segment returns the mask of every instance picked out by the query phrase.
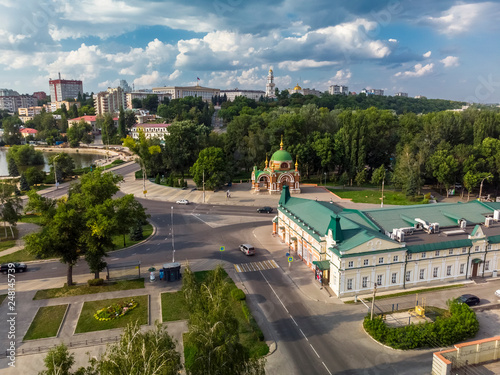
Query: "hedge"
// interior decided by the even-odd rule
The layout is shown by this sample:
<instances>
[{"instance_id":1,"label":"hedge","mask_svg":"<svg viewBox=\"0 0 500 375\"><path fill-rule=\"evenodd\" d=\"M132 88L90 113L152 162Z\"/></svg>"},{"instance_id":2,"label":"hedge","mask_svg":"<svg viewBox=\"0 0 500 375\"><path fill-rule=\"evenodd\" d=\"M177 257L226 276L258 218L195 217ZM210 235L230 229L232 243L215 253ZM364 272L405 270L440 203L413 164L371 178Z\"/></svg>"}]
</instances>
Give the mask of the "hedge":
<instances>
[{"instance_id":1,"label":"hedge","mask_svg":"<svg viewBox=\"0 0 500 375\"><path fill-rule=\"evenodd\" d=\"M468 339L474 337L479 330L479 323L473 310L467 305L453 301L448 303L449 307L449 312L444 316L436 318L436 322L429 322L393 328L387 327L381 316L370 320L370 313L365 317L363 325L366 331L376 340L395 349L401 349L430 348L448 346Z\"/></svg>"}]
</instances>

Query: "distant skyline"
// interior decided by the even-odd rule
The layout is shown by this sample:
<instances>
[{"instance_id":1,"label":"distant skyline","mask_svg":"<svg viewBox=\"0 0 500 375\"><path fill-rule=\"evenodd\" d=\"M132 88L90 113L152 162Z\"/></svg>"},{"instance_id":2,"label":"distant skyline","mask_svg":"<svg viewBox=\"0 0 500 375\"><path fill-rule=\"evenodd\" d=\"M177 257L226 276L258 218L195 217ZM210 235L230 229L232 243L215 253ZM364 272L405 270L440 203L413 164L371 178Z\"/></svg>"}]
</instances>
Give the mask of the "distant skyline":
<instances>
[{"instance_id":1,"label":"distant skyline","mask_svg":"<svg viewBox=\"0 0 500 375\"><path fill-rule=\"evenodd\" d=\"M30 94L38 90L49 93L48 78L57 79L59 71L63 79L82 79L85 92L95 92L118 86L121 78L137 89L175 85L199 85L223 89L265 89L268 68L274 69L276 87L282 90L296 85L326 91L331 84L343 84L358 93L364 88L384 89L386 96L401 92L434 98L491 103L500 103L500 53L498 38L500 27L500 1L404 0L400 1L278 0L271 2L259 0L193 0L189 2L149 0L124 1L110 0L83 0L79 2L64 0L0 0L0 87Z\"/></svg>"}]
</instances>

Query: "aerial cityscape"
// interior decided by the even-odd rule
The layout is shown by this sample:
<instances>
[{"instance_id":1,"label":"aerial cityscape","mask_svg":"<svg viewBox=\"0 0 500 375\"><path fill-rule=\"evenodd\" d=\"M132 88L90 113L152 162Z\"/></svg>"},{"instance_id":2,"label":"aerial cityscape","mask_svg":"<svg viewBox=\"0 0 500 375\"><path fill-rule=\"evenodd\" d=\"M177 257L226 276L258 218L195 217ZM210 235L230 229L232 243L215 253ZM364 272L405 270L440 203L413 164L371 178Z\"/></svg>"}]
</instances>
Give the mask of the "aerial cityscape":
<instances>
[{"instance_id":1,"label":"aerial cityscape","mask_svg":"<svg viewBox=\"0 0 500 375\"><path fill-rule=\"evenodd\" d=\"M0 374L103 374L253 374L429 374L436 375L500 373L500 108L500 81L497 44L499 1L418 1L359 2L285 0L272 3L225 0L181 4L168 1L27 1L0 0L0 69L0 317Z\"/></svg>"}]
</instances>

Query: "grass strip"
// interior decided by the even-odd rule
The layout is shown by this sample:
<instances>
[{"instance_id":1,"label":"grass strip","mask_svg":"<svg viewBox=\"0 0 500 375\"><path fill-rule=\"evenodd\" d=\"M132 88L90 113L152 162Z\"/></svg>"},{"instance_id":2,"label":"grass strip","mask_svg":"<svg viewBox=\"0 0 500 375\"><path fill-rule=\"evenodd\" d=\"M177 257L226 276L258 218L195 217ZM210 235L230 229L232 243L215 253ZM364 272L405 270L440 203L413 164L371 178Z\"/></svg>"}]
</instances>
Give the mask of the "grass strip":
<instances>
[{"instance_id":1,"label":"grass strip","mask_svg":"<svg viewBox=\"0 0 500 375\"><path fill-rule=\"evenodd\" d=\"M354 190L332 189L327 189L330 191L340 197L344 199L351 199L355 203L362 203L381 204L381 191L375 190ZM393 205L414 205L423 203L423 197L412 200L408 199L404 193L395 191L384 190L384 204Z\"/></svg>"},{"instance_id":2,"label":"grass strip","mask_svg":"<svg viewBox=\"0 0 500 375\"><path fill-rule=\"evenodd\" d=\"M148 323L148 295L141 296L133 296L127 297L85 302L82 308L75 332L76 333L81 333L105 330L125 327L129 323L136 321L141 325L144 325ZM107 321L98 321L93 315L99 310L115 303L120 303L133 299L138 302L138 306L121 317Z\"/></svg>"},{"instance_id":3,"label":"grass strip","mask_svg":"<svg viewBox=\"0 0 500 375\"><path fill-rule=\"evenodd\" d=\"M1 295L0 296L0 305L1 305L3 301L3 299L4 301L7 296L7 294L3 294Z\"/></svg>"},{"instance_id":4,"label":"grass strip","mask_svg":"<svg viewBox=\"0 0 500 375\"><path fill-rule=\"evenodd\" d=\"M420 294L429 292L433 292L443 290L458 288L462 287L466 284L455 284L457 285L452 285L436 287L423 289L410 290L408 291L391 294L385 295L380 295L375 297L375 300L385 299L390 298L403 296L416 294ZM349 300L351 301L346 301L343 303L348 304L355 304L354 300ZM365 301L371 301L373 297L367 297L369 298L364 298Z\"/></svg>"},{"instance_id":5,"label":"grass strip","mask_svg":"<svg viewBox=\"0 0 500 375\"><path fill-rule=\"evenodd\" d=\"M178 290L178 292L168 293L161 293L162 319L163 322L181 320L185 320L189 318L189 314L183 292Z\"/></svg>"},{"instance_id":6,"label":"grass strip","mask_svg":"<svg viewBox=\"0 0 500 375\"><path fill-rule=\"evenodd\" d=\"M68 305L64 304L65 305L50 306L40 307L26 334L23 339L24 341L52 337L56 336Z\"/></svg>"},{"instance_id":7,"label":"grass strip","mask_svg":"<svg viewBox=\"0 0 500 375\"><path fill-rule=\"evenodd\" d=\"M0 263L20 262L24 262L36 260L37 258L33 255L28 252L24 249L2 256L0 256ZM28 270L29 272L29 267Z\"/></svg>"},{"instance_id":8,"label":"grass strip","mask_svg":"<svg viewBox=\"0 0 500 375\"><path fill-rule=\"evenodd\" d=\"M83 285L63 286L65 287L38 290L32 300L37 300L54 298L58 298L81 295L127 290L144 288L144 278L138 278L140 279L126 280L121 280L114 282L105 282L104 285L96 286Z\"/></svg>"}]
</instances>

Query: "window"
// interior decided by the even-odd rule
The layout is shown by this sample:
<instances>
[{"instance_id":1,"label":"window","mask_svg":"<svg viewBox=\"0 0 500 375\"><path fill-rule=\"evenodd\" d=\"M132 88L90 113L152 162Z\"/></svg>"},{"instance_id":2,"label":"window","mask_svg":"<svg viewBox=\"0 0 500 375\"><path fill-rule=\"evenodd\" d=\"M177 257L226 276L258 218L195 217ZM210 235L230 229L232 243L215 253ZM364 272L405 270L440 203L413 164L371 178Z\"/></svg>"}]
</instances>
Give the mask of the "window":
<instances>
[{"instance_id":1,"label":"window","mask_svg":"<svg viewBox=\"0 0 500 375\"><path fill-rule=\"evenodd\" d=\"M439 251L435 251L435 256L439 256L440 255L440 251L438 250Z\"/></svg>"},{"instance_id":2,"label":"window","mask_svg":"<svg viewBox=\"0 0 500 375\"><path fill-rule=\"evenodd\" d=\"M426 254L424 251L421 255L421 258L426 258Z\"/></svg>"},{"instance_id":3,"label":"window","mask_svg":"<svg viewBox=\"0 0 500 375\"><path fill-rule=\"evenodd\" d=\"M353 266L353 261L349 261L348 264L348 268L352 268Z\"/></svg>"},{"instance_id":4,"label":"window","mask_svg":"<svg viewBox=\"0 0 500 375\"><path fill-rule=\"evenodd\" d=\"M398 262L398 255L395 255L393 258L393 262Z\"/></svg>"},{"instance_id":5,"label":"window","mask_svg":"<svg viewBox=\"0 0 500 375\"><path fill-rule=\"evenodd\" d=\"M352 287L353 279L347 279L347 290L352 290Z\"/></svg>"},{"instance_id":6,"label":"window","mask_svg":"<svg viewBox=\"0 0 500 375\"><path fill-rule=\"evenodd\" d=\"M490 262L489 260L485 262L484 266L484 270L487 271L489 270L489 266Z\"/></svg>"},{"instance_id":7,"label":"window","mask_svg":"<svg viewBox=\"0 0 500 375\"><path fill-rule=\"evenodd\" d=\"M449 255L452 255L453 253L453 249L450 249L449 251Z\"/></svg>"},{"instance_id":8,"label":"window","mask_svg":"<svg viewBox=\"0 0 500 375\"><path fill-rule=\"evenodd\" d=\"M379 264L383 264L384 262L384 258L382 257L380 257L378 261Z\"/></svg>"},{"instance_id":9,"label":"window","mask_svg":"<svg viewBox=\"0 0 500 375\"><path fill-rule=\"evenodd\" d=\"M488 251L492 250L492 245L490 244L487 245L487 249Z\"/></svg>"},{"instance_id":10,"label":"window","mask_svg":"<svg viewBox=\"0 0 500 375\"><path fill-rule=\"evenodd\" d=\"M474 251L477 252L479 251L479 246L475 246L475 247Z\"/></svg>"},{"instance_id":11,"label":"window","mask_svg":"<svg viewBox=\"0 0 500 375\"><path fill-rule=\"evenodd\" d=\"M425 271L423 268L422 270L421 268L419 277L422 281L423 280L425 275Z\"/></svg>"},{"instance_id":12,"label":"window","mask_svg":"<svg viewBox=\"0 0 500 375\"><path fill-rule=\"evenodd\" d=\"M364 259L363 265L366 266L370 265L369 264L369 260L368 259Z\"/></svg>"},{"instance_id":13,"label":"window","mask_svg":"<svg viewBox=\"0 0 500 375\"><path fill-rule=\"evenodd\" d=\"M462 249L462 254L467 253L467 249L468 248L464 247Z\"/></svg>"},{"instance_id":14,"label":"window","mask_svg":"<svg viewBox=\"0 0 500 375\"><path fill-rule=\"evenodd\" d=\"M437 267L436 266L433 270L433 276L434 278L438 277L438 272L439 268Z\"/></svg>"},{"instance_id":15,"label":"window","mask_svg":"<svg viewBox=\"0 0 500 375\"><path fill-rule=\"evenodd\" d=\"M397 281L397 273L392 273L391 283L392 282L394 285Z\"/></svg>"},{"instance_id":16,"label":"window","mask_svg":"<svg viewBox=\"0 0 500 375\"><path fill-rule=\"evenodd\" d=\"M382 281L383 275L377 275L377 285L381 286L382 285Z\"/></svg>"},{"instance_id":17,"label":"window","mask_svg":"<svg viewBox=\"0 0 500 375\"><path fill-rule=\"evenodd\" d=\"M369 277L365 276L362 279L362 288L367 288L368 278Z\"/></svg>"},{"instance_id":18,"label":"window","mask_svg":"<svg viewBox=\"0 0 500 375\"><path fill-rule=\"evenodd\" d=\"M406 273L406 277L405 277L407 282L409 282L411 279L411 271L407 271Z\"/></svg>"},{"instance_id":19,"label":"window","mask_svg":"<svg viewBox=\"0 0 500 375\"><path fill-rule=\"evenodd\" d=\"M410 260L412 260L412 254L410 253L407 254L407 259Z\"/></svg>"},{"instance_id":20,"label":"window","mask_svg":"<svg viewBox=\"0 0 500 375\"><path fill-rule=\"evenodd\" d=\"M460 264L460 274L463 274L464 272L465 264Z\"/></svg>"},{"instance_id":21,"label":"window","mask_svg":"<svg viewBox=\"0 0 500 375\"><path fill-rule=\"evenodd\" d=\"M449 265L447 267L447 276L451 276L452 267L453 266Z\"/></svg>"}]
</instances>

